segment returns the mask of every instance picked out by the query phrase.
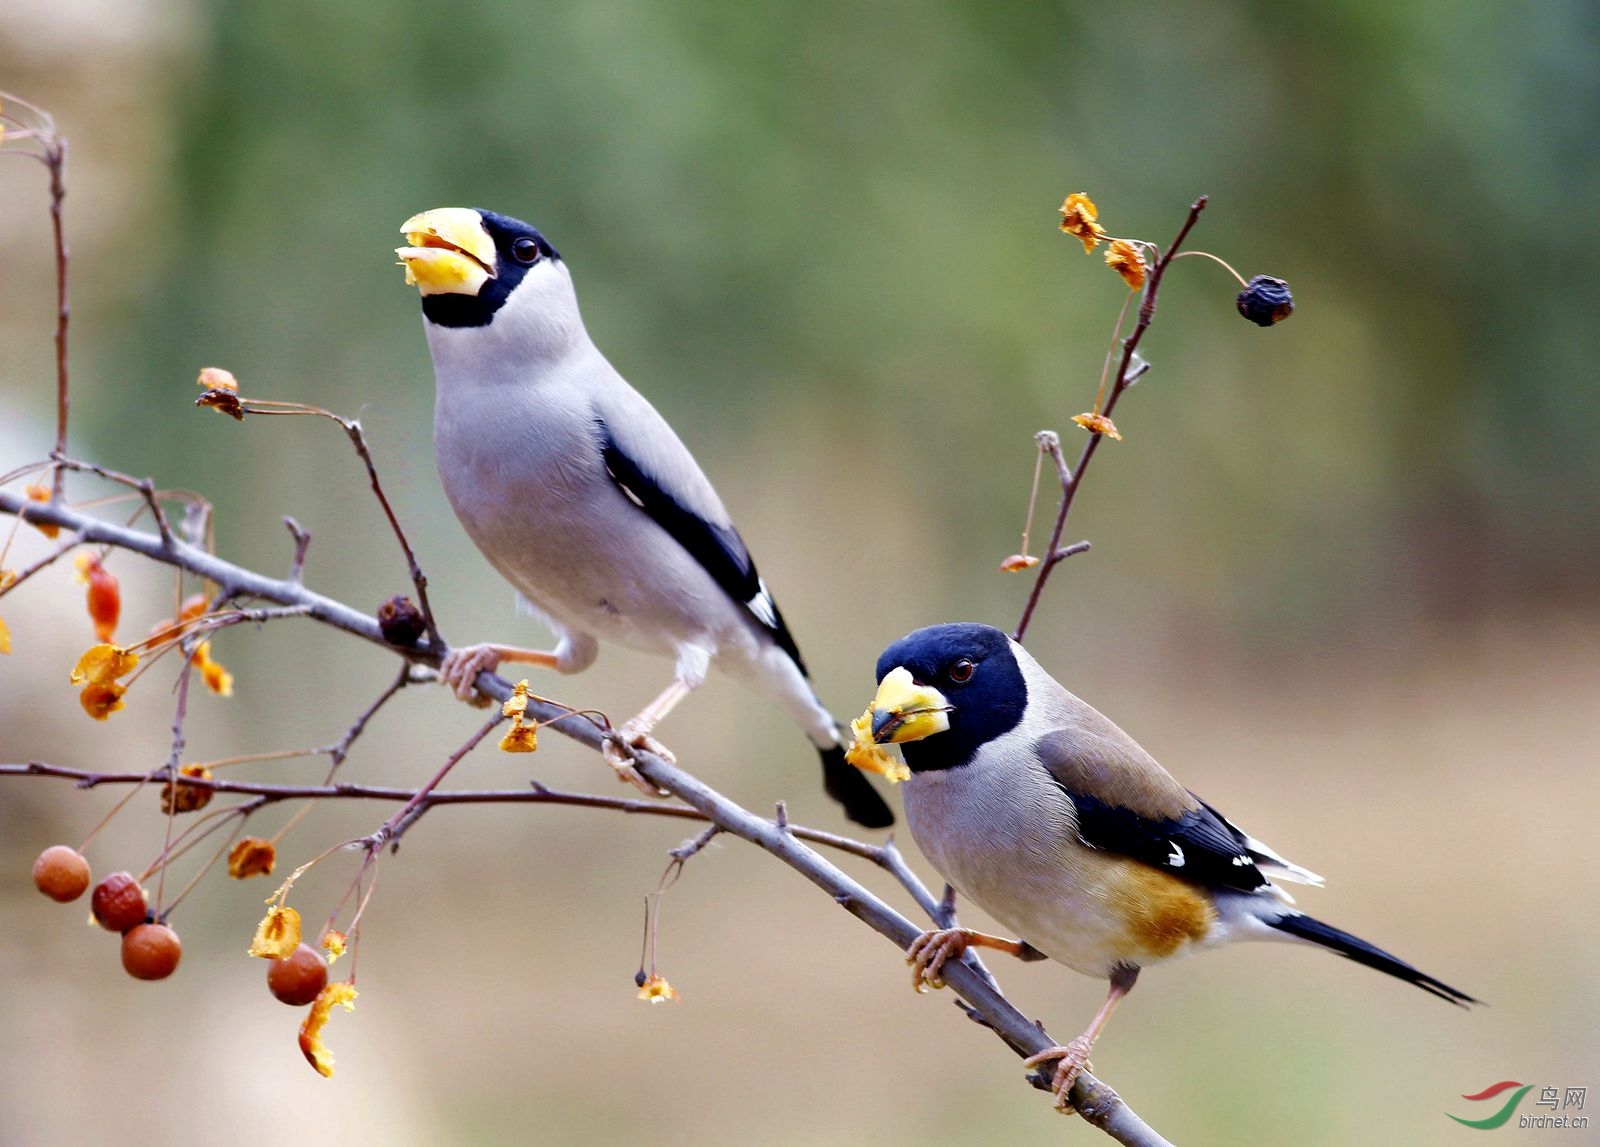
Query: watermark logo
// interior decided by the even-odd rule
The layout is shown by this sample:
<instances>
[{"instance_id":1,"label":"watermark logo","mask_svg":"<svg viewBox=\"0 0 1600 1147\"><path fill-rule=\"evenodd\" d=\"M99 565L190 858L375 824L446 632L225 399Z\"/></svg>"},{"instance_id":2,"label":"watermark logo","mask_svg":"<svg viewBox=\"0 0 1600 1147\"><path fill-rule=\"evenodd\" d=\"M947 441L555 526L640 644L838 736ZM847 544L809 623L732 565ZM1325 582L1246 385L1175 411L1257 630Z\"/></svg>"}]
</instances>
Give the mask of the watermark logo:
<instances>
[{"instance_id":1,"label":"watermark logo","mask_svg":"<svg viewBox=\"0 0 1600 1147\"><path fill-rule=\"evenodd\" d=\"M1518 1128L1554 1128L1578 1129L1590 1126L1587 1115L1580 1114L1586 1103L1586 1087L1559 1087L1546 1085L1540 1088L1535 1107L1548 1107L1551 1113L1523 1113L1518 1119ZM1480 1119L1469 1119L1448 1113L1450 1118L1467 1127L1490 1131L1508 1123L1516 1113L1518 1106L1535 1085L1507 1079L1494 1084L1474 1094L1465 1094L1462 1098L1471 1101L1485 1101L1510 1093L1496 1112Z\"/></svg>"}]
</instances>

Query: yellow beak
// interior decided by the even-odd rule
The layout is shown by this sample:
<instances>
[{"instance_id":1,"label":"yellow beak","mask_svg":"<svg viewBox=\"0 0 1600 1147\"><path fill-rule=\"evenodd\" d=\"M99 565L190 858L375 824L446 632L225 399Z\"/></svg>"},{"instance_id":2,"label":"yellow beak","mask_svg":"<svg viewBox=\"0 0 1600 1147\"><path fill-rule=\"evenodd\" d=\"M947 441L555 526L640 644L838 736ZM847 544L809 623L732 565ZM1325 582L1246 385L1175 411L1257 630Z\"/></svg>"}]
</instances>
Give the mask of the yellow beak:
<instances>
[{"instance_id":1,"label":"yellow beak","mask_svg":"<svg viewBox=\"0 0 1600 1147\"><path fill-rule=\"evenodd\" d=\"M948 713L954 708L937 689L916 683L909 670L898 666L882 679L871 706L871 736L874 744L900 743L922 739L949 729Z\"/></svg>"},{"instance_id":2,"label":"yellow beak","mask_svg":"<svg viewBox=\"0 0 1600 1147\"><path fill-rule=\"evenodd\" d=\"M484 284L497 276L497 256L494 243L477 211L466 208L440 208L418 214L401 225L408 244L395 250L405 268L407 285L417 285L422 295L443 294L476 295Z\"/></svg>"}]
</instances>

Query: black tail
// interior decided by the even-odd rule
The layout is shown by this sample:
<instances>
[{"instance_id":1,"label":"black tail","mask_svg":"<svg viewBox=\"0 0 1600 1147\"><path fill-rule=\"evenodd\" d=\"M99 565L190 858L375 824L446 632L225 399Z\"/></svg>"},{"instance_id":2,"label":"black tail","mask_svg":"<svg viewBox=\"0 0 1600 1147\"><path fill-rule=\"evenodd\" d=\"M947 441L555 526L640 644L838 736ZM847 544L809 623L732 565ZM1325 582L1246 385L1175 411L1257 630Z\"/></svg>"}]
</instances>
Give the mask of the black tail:
<instances>
[{"instance_id":1,"label":"black tail","mask_svg":"<svg viewBox=\"0 0 1600 1147\"><path fill-rule=\"evenodd\" d=\"M1368 967L1381 971L1412 984L1446 1001L1462 1006L1482 1002L1420 971L1411 965L1352 935L1308 916L1298 913L1290 913L1267 923L1290 935L1325 947Z\"/></svg>"},{"instance_id":2,"label":"black tail","mask_svg":"<svg viewBox=\"0 0 1600 1147\"><path fill-rule=\"evenodd\" d=\"M827 794L841 805L850 820L867 828L885 828L894 825L894 815L862 771L847 763L842 747L819 748Z\"/></svg>"}]
</instances>

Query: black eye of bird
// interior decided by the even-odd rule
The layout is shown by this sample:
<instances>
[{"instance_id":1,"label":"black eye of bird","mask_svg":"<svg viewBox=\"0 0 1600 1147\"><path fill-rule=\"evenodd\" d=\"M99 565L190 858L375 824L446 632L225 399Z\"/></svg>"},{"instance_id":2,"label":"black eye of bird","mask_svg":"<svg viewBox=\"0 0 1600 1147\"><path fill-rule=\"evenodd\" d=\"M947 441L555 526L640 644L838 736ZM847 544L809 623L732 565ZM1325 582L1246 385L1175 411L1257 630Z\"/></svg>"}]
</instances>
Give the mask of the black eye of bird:
<instances>
[{"instance_id":1,"label":"black eye of bird","mask_svg":"<svg viewBox=\"0 0 1600 1147\"><path fill-rule=\"evenodd\" d=\"M539 250L537 242L533 239L528 237L522 237L515 240L512 245L512 253L519 262L531 265L539 259Z\"/></svg>"},{"instance_id":2,"label":"black eye of bird","mask_svg":"<svg viewBox=\"0 0 1600 1147\"><path fill-rule=\"evenodd\" d=\"M970 680L974 672L975 666L973 661L965 657L956 661L948 670L948 678L955 683L964 683Z\"/></svg>"}]
</instances>

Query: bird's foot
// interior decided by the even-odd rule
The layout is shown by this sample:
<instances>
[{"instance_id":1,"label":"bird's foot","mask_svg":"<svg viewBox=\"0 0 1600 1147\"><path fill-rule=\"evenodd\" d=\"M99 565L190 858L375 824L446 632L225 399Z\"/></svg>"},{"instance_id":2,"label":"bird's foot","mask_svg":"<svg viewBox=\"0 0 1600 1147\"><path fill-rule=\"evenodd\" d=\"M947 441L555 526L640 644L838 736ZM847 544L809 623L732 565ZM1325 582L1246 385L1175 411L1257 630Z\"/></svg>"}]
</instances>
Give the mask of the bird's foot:
<instances>
[{"instance_id":1,"label":"bird's foot","mask_svg":"<svg viewBox=\"0 0 1600 1147\"><path fill-rule=\"evenodd\" d=\"M966 929L952 928L924 931L906 950L906 961L912 968L913 989L919 993L946 987L941 975L944 964L951 958L958 958L968 949L972 936Z\"/></svg>"},{"instance_id":2,"label":"bird's foot","mask_svg":"<svg viewBox=\"0 0 1600 1147\"><path fill-rule=\"evenodd\" d=\"M621 730L607 735L602 744L603 759L616 771L618 779L634 785L646 796L661 798L671 795L642 776L634 766L632 750L636 748L650 752L670 764L676 764L675 755L657 740L646 733L630 729L627 724Z\"/></svg>"},{"instance_id":3,"label":"bird's foot","mask_svg":"<svg viewBox=\"0 0 1600 1147\"><path fill-rule=\"evenodd\" d=\"M439 672L441 682L452 689L458 699L482 707L492 704L492 699L476 692L475 682L479 673L497 669L502 659L501 649L493 644L486 643L451 649L444 655Z\"/></svg>"},{"instance_id":4,"label":"bird's foot","mask_svg":"<svg viewBox=\"0 0 1600 1147\"><path fill-rule=\"evenodd\" d=\"M1059 1061L1050 1086L1056 1108L1067 1113L1074 1112L1068 1095L1079 1074L1084 1070L1093 1070L1088 1058L1093 1042L1087 1035L1082 1035L1064 1046L1055 1046L1025 1059L1023 1065L1025 1069L1031 1069L1053 1060Z\"/></svg>"}]
</instances>

